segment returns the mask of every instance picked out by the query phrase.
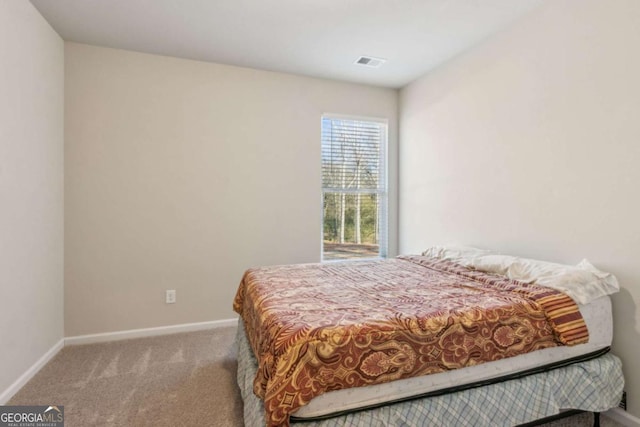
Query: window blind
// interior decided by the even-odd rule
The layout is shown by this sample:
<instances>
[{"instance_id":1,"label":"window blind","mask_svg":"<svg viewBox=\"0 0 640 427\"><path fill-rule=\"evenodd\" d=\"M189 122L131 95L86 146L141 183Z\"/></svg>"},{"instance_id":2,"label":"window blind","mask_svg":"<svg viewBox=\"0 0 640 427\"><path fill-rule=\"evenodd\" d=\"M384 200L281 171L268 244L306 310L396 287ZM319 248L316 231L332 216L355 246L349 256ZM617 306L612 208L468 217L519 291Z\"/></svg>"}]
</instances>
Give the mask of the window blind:
<instances>
[{"instance_id":1,"label":"window blind","mask_svg":"<svg viewBox=\"0 0 640 427\"><path fill-rule=\"evenodd\" d=\"M375 256L386 256L387 203L386 152L387 124L381 121L322 116L322 160L323 214L323 238L325 245L322 259L334 259L326 251L328 244L343 245L342 250L349 244L362 246L355 248L353 252L362 252L362 248L368 245L377 249ZM371 249L360 255L352 257L371 257ZM341 258L351 258L348 253Z\"/></svg>"}]
</instances>

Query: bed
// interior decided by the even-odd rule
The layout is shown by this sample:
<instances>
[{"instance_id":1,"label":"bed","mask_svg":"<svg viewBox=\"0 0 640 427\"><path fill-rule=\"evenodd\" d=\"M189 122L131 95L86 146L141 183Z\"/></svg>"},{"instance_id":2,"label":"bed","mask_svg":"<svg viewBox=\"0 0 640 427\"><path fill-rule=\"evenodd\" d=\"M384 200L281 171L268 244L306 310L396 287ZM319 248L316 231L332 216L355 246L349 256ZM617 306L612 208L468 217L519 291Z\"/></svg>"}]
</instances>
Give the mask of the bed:
<instances>
[{"instance_id":1,"label":"bed","mask_svg":"<svg viewBox=\"0 0 640 427\"><path fill-rule=\"evenodd\" d=\"M311 426L352 425L517 425L572 409L600 412L618 405L623 384L620 361L608 352L611 341L611 305L608 295L618 286L613 277L587 264L573 268L546 263L530 265L521 260L478 251L432 250L420 256L406 256L388 260L267 267L248 270L239 286L233 308L241 315L238 330L238 379L245 406L245 424L274 426L303 421ZM560 271L562 279L549 280Z\"/></svg>"}]
</instances>

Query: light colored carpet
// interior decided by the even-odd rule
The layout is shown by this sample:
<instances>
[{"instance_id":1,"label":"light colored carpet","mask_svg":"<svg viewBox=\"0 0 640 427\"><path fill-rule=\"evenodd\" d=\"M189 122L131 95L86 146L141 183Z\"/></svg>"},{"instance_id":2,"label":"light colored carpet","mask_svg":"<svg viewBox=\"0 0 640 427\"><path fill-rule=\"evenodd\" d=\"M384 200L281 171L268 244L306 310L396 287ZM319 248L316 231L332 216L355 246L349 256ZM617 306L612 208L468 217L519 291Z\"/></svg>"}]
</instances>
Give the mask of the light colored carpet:
<instances>
[{"instance_id":1,"label":"light colored carpet","mask_svg":"<svg viewBox=\"0 0 640 427\"><path fill-rule=\"evenodd\" d=\"M242 403L235 378L237 364L234 344L235 326L212 330L87 345L66 347L11 399L9 405L65 405L65 427L104 426L187 426L242 427ZM592 414L582 414L544 425L546 427L575 427L592 425ZM621 427L617 423L603 416L601 426L606 427Z\"/></svg>"},{"instance_id":2,"label":"light colored carpet","mask_svg":"<svg viewBox=\"0 0 640 427\"><path fill-rule=\"evenodd\" d=\"M87 345L66 347L31 380L9 403L19 405L35 404L48 405L52 404L65 405L65 427L102 426L242 426L242 404L235 380L236 364L234 345L235 327L205 331Z\"/></svg>"}]
</instances>

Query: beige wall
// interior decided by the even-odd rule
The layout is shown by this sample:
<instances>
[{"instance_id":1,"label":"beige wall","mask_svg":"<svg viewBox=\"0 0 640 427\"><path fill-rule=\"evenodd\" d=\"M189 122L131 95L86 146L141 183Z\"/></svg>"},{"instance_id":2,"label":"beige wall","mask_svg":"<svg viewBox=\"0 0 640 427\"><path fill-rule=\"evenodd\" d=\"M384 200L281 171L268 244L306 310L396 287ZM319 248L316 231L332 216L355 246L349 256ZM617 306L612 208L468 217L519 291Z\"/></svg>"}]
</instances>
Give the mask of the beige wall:
<instances>
[{"instance_id":1,"label":"beige wall","mask_svg":"<svg viewBox=\"0 0 640 427\"><path fill-rule=\"evenodd\" d=\"M598 0L550 1L514 26L400 91L400 252L418 252L428 245L455 243L494 248L504 252L561 262L576 263L584 256L601 268L616 273L624 290L614 297L614 350L623 360L631 413L640 417L640 316L637 307L640 300L640 107L640 24L640 2L629 0L602 1Z\"/></svg>"},{"instance_id":2,"label":"beige wall","mask_svg":"<svg viewBox=\"0 0 640 427\"><path fill-rule=\"evenodd\" d=\"M63 48L63 42L30 3L25 1L0 1L0 353L0 403L10 396L3 395L4 391L63 337Z\"/></svg>"},{"instance_id":3,"label":"beige wall","mask_svg":"<svg viewBox=\"0 0 640 427\"><path fill-rule=\"evenodd\" d=\"M243 271L251 266L319 261L321 242L320 118L324 112L389 118L391 165L396 163L397 91L118 50L65 43L65 251L65 330L67 336L231 318L233 298ZM164 303L164 289L177 289L177 304L168 306ZM396 253L396 229L391 229L392 253ZM391 225L396 222L396 201L392 205ZM397 171L390 171L394 195Z\"/></svg>"}]
</instances>

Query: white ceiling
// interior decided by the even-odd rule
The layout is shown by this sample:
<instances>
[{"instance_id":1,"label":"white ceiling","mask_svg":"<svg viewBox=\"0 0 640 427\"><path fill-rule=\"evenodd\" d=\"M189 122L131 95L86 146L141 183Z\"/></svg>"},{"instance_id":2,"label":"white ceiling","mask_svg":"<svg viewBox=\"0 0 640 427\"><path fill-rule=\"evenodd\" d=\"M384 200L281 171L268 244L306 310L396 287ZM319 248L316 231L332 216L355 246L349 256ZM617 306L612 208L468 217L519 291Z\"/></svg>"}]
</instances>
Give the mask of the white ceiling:
<instances>
[{"instance_id":1,"label":"white ceiling","mask_svg":"<svg viewBox=\"0 0 640 427\"><path fill-rule=\"evenodd\" d=\"M65 40L116 48L219 63L397 88L405 85L431 69L504 27L539 4L543 0L31 0L34 5L61 36ZM353 64L362 54L389 60L377 70Z\"/></svg>"}]
</instances>

